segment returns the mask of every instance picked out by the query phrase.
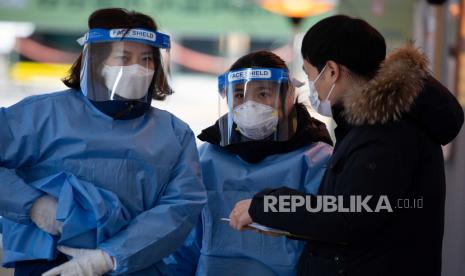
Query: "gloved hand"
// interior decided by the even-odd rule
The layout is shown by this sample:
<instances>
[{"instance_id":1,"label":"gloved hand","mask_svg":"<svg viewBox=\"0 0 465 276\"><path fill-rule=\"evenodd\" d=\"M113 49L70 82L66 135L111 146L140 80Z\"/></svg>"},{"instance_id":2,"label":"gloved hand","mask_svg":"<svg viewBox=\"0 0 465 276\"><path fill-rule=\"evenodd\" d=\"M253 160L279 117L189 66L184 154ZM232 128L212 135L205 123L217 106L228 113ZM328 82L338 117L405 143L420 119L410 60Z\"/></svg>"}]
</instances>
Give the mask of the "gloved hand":
<instances>
[{"instance_id":1,"label":"gloved hand","mask_svg":"<svg viewBox=\"0 0 465 276\"><path fill-rule=\"evenodd\" d=\"M30 211L30 215L31 219L39 228L48 233L53 235L57 235L62 234L63 222L56 220L56 215L58 202L53 196L46 195L39 198L34 202Z\"/></svg>"},{"instance_id":2,"label":"gloved hand","mask_svg":"<svg viewBox=\"0 0 465 276\"><path fill-rule=\"evenodd\" d=\"M73 259L42 274L42 276L52 276L56 275L67 276L91 276L102 275L108 272L114 268L114 263L111 257L105 252L99 249L79 249L62 246L58 246L58 250L63 253L69 256L73 257Z\"/></svg>"}]
</instances>

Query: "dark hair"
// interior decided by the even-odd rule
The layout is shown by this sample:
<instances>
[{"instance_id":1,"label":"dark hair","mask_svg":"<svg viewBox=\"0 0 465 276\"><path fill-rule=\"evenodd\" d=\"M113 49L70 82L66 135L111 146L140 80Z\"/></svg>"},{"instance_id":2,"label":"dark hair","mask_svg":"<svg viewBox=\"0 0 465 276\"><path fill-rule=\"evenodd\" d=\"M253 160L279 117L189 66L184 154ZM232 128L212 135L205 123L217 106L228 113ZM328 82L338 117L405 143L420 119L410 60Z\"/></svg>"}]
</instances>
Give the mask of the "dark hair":
<instances>
[{"instance_id":1,"label":"dark hair","mask_svg":"<svg viewBox=\"0 0 465 276\"><path fill-rule=\"evenodd\" d=\"M264 50L259 51L253 52L243 56L231 65L230 71L239 69L244 68L276 68L289 70L284 60L277 55L272 52ZM282 84L281 91L287 91L289 87L289 82Z\"/></svg>"},{"instance_id":2,"label":"dark hair","mask_svg":"<svg viewBox=\"0 0 465 276\"><path fill-rule=\"evenodd\" d=\"M243 56L233 63L229 70L237 70L243 68L273 68L284 69L289 70L284 60L277 55L269 51L263 50L259 51L253 52ZM289 92L290 82L289 80L286 82L281 83L280 88L281 91L285 91L285 93L280 93L280 98L281 102L285 102L287 97L291 95ZM287 112L285 105L282 105L283 112Z\"/></svg>"},{"instance_id":3,"label":"dark hair","mask_svg":"<svg viewBox=\"0 0 465 276\"><path fill-rule=\"evenodd\" d=\"M243 68L275 68L288 69L288 68L284 61L280 57L273 53L269 51L262 50L260 51L253 52L243 56L236 61L230 68L230 70L235 70Z\"/></svg>"},{"instance_id":4,"label":"dark hair","mask_svg":"<svg viewBox=\"0 0 465 276\"><path fill-rule=\"evenodd\" d=\"M322 70L327 61L331 60L337 63L345 66L352 72L362 77L371 78L375 75L386 55L386 45L384 37L373 27L364 20L342 15L336 15L323 19L317 23L308 30L303 39L301 51L303 58L313 65L320 71Z\"/></svg>"},{"instance_id":5,"label":"dark hair","mask_svg":"<svg viewBox=\"0 0 465 276\"><path fill-rule=\"evenodd\" d=\"M269 51L263 50L259 51L253 52L243 56L233 63L229 70L231 71L243 68L276 68L289 70L284 60L277 55ZM282 83L281 91L288 91L289 85L289 81L285 83ZM281 94L282 98L286 96L285 94Z\"/></svg>"},{"instance_id":6,"label":"dark hair","mask_svg":"<svg viewBox=\"0 0 465 276\"><path fill-rule=\"evenodd\" d=\"M88 22L88 29L97 28L109 29L118 28L130 29L135 28L145 28L153 31L157 31L157 25L151 17L141 13L120 8L108 8L94 11L89 17ZM154 48L154 56L158 63L154 76L159 76L158 83L154 83L155 77L152 81L150 88L152 92L152 98L158 100L162 100L168 95L174 93L167 81L167 78L161 64L160 50ZM77 90L81 89L80 84L80 75L82 60L82 53L72 66L69 72L69 75L62 80L65 85L69 87ZM107 51L108 43L95 43L95 47L92 48L92 55L99 58L103 62L110 51ZM99 65L99 62L94 63Z\"/></svg>"}]
</instances>

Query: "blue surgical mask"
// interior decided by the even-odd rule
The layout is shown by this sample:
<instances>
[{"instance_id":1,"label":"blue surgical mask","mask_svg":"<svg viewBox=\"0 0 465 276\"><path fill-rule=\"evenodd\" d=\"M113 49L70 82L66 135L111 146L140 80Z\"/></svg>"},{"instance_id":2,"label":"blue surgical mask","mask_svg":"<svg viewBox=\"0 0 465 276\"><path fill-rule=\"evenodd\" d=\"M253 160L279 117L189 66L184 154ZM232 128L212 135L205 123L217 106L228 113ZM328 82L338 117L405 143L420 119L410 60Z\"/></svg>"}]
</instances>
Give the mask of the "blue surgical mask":
<instances>
[{"instance_id":1,"label":"blue surgical mask","mask_svg":"<svg viewBox=\"0 0 465 276\"><path fill-rule=\"evenodd\" d=\"M320 115L328 117L332 117L332 113L331 104L329 100L330 97L335 87L335 84L332 85L328 95L325 100L321 101L320 100L318 94L318 92L315 85L316 81L318 81L325 70L326 65L318 75L315 80L309 80L309 88L310 92L309 96L311 105L314 110L317 111Z\"/></svg>"}]
</instances>

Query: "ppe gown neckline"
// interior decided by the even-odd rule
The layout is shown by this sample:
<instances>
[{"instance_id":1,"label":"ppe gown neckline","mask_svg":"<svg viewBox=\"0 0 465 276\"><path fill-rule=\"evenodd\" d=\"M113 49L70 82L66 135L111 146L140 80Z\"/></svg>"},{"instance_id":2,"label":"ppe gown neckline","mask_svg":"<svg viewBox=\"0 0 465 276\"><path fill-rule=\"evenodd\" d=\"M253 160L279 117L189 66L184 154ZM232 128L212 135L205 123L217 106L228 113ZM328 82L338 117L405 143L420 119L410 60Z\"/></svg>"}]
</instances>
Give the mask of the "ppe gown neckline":
<instances>
[{"instance_id":1,"label":"ppe gown neckline","mask_svg":"<svg viewBox=\"0 0 465 276\"><path fill-rule=\"evenodd\" d=\"M296 134L289 141L269 141L265 140L255 141L249 141L233 144L223 147L226 150L239 156L240 158L249 163L256 163L260 162L267 157L271 155L290 152L310 144L318 142L324 142L332 146L332 141L324 123L310 116L310 115L305 106L300 104L296 104L297 119L298 123ZM202 131L198 138L203 141L220 147L220 142L219 119L214 125Z\"/></svg>"}]
</instances>

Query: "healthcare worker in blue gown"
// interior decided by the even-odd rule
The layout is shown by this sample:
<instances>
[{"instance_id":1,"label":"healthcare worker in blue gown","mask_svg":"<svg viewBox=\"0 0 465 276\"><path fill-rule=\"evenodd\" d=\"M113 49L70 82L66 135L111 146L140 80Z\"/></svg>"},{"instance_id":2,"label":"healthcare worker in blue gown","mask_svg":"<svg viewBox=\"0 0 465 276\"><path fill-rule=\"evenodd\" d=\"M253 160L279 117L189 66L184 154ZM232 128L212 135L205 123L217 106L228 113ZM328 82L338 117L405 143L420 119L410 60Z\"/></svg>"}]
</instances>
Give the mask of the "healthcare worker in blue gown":
<instances>
[{"instance_id":1,"label":"healthcare worker in blue gown","mask_svg":"<svg viewBox=\"0 0 465 276\"><path fill-rule=\"evenodd\" d=\"M259 51L244 56L235 62L227 73L219 77L219 88L222 101L220 108L223 112L216 123L202 132L197 138L205 142L199 149L203 180L207 190L208 200L195 229L190 234L185 244L165 260L177 275L251 275L256 276L281 275L296 275L298 260L304 245L301 241L280 236L261 235L251 232L240 232L233 230L223 218L227 218L237 201L250 197L262 189L286 186L313 194L317 193L322 178L332 151L331 140L324 124L311 117L304 106L295 103L295 88L290 82L287 67L282 59L269 51Z\"/></svg>"},{"instance_id":2,"label":"healthcare worker in blue gown","mask_svg":"<svg viewBox=\"0 0 465 276\"><path fill-rule=\"evenodd\" d=\"M206 201L206 193L202 183L195 138L188 125L169 113L150 106L152 98L160 99L171 92L163 59L170 46L169 36L159 32L153 20L144 14L118 9L104 9L94 12L89 19L89 32L78 41L84 46L82 54L73 66L64 83L72 89L55 93L30 97L8 108L0 108L0 214L3 218L3 241L5 249L5 265L15 267L15 275L101 275L105 274L162 275L168 270L162 260L176 249L191 231Z\"/></svg>"}]
</instances>

